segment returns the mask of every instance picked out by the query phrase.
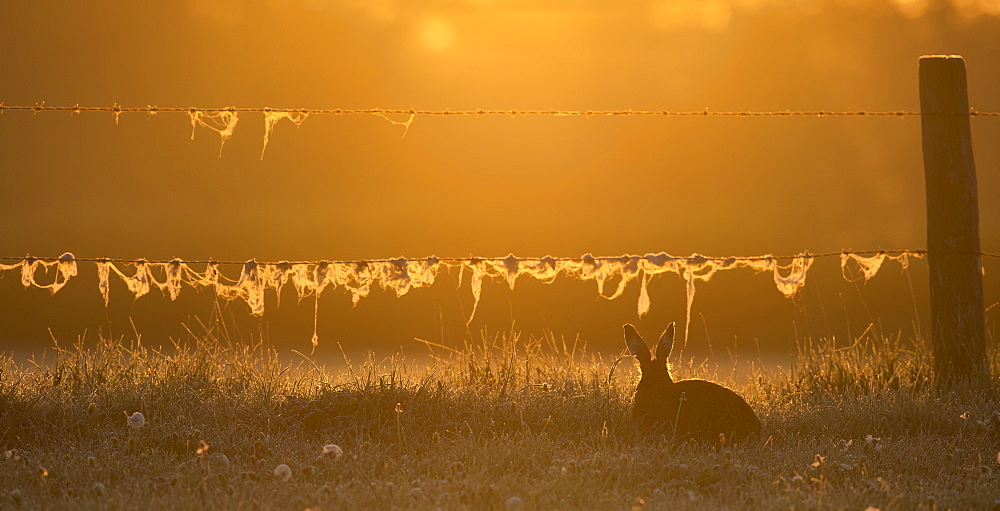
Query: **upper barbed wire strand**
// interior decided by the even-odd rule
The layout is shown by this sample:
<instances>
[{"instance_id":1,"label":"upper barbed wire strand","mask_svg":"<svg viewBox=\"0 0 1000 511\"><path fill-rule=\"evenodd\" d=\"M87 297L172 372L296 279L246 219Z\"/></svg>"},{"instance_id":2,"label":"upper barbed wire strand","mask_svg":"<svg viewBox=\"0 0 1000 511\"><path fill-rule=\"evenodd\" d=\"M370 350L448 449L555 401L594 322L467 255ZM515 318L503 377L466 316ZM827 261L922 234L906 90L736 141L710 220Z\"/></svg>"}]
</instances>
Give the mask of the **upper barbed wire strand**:
<instances>
[{"instance_id":1,"label":"upper barbed wire strand","mask_svg":"<svg viewBox=\"0 0 1000 511\"><path fill-rule=\"evenodd\" d=\"M40 103L33 106L21 105L5 105L0 102L0 114L5 110L43 112L109 112L117 116L123 113L146 113L152 115L160 113L184 113L189 115L200 112L275 113L299 113L311 115L417 115L440 116L475 116L480 115L503 116L562 116L585 117L636 116L692 117L697 116L740 117L901 117L922 116L920 111L835 111L817 110L795 111L716 111L707 109L691 111L649 110L568 110L546 109L488 109L452 110L365 108L361 109L330 108L325 109L256 107L222 107L212 108L190 107L159 107L150 105L145 107L128 107L115 104L111 106L51 106ZM978 117L1000 117L1000 112L981 112L971 108L968 115Z\"/></svg>"}]
</instances>

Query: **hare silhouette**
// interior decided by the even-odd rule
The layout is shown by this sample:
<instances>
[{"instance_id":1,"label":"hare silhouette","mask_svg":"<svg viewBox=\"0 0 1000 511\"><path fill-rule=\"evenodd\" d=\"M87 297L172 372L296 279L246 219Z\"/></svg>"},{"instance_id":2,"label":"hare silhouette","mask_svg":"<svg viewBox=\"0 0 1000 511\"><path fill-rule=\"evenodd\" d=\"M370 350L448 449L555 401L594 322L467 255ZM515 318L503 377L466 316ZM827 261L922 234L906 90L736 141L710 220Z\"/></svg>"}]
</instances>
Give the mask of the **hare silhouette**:
<instances>
[{"instance_id":1,"label":"hare silhouette","mask_svg":"<svg viewBox=\"0 0 1000 511\"><path fill-rule=\"evenodd\" d=\"M631 414L633 425L655 433L672 435L677 438L691 438L714 445L740 442L760 433L761 423L750 405L739 395L731 389L716 383L700 379L672 380L667 363L674 342L675 324L671 323L661 336L655 349L655 358L650 352L645 342L631 324L624 324L625 341L630 352L640 363L641 377L636 389Z\"/></svg>"}]
</instances>

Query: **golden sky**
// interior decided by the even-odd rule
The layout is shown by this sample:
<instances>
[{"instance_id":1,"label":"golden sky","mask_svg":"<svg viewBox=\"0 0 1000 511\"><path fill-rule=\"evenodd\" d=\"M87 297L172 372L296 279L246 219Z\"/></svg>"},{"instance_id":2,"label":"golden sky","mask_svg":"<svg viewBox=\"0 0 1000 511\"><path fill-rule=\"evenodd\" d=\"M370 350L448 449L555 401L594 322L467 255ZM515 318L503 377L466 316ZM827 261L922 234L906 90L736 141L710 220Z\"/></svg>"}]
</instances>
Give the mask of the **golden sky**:
<instances>
[{"instance_id":1,"label":"golden sky","mask_svg":"<svg viewBox=\"0 0 1000 511\"><path fill-rule=\"evenodd\" d=\"M262 114L244 113L220 157L218 135L200 128L192 142L190 119L185 114L123 114L116 126L111 114L6 112L0 115L0 163L6 175L0 194L1 255L55 255L272 261L440 256L568 256L656 252L737 255L925 247L925 213L919 118L718 118L416 117L407 131L375 116L311 116L298 128L282 121L261 160ZM4 54L0 100L7 105L239 106L308 108L744 110L918 110L917 59L922 54L964 54L968 65L970 103L981 111L1000 111L1000 3L996 0L732 0L584 1L444 0L420 2L388 0L191 0L153 5L127 1L78 4L56 1L8 2L0 6L0 46ZM906 277L896 271L862 289L841 282L836 260L820 263L812 297L795 304L776 293L766 277L727 275L700 288L695 310L717 348L754 339L784 349L795 337L855 334L874 315L894 329L912 329L913 303ZM154 339L178 334L180 321L207 314L209 299L173 304L157 296L115 304L105 313L90 267L82 266L83 276L55 297L22 288L15 277L0 279L0 328L11 341L49 342L48 326L65 339L99 328L131 332L130 317ZM524 284L511 293L502 284L486 285L481 317L469 329L551 331L617 349L620 323L635 320L636 288L617 302L600 301L589 283ZM397 300L378 295L352 309L346 295L324 297L320 333L333 341L405 344L415 336L456 344L466 333L462 318L470 305L467 291L445 284ZM1000 252L1000 204L990 199L1000 187L1000 121L973 118L984 251ZM306 346L312 325L312 306L292 301L251 328L266 328L275 343ZM683 317L684 282L670 277L650 284L654 307L643 323L652 331ZM926 288L925 264L910 271L919 298ZM999 299L988 273L987 299Z\"/></svg>"}]
</instances>

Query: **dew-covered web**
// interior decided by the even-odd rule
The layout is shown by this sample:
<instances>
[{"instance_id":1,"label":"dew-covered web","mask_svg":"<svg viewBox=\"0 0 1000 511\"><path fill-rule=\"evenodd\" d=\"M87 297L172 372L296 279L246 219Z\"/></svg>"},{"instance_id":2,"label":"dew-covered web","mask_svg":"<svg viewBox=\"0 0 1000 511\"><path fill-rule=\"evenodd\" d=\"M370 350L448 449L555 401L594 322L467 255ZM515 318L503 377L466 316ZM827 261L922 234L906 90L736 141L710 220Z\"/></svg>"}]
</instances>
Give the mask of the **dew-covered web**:
<instances>
[{"instance_id":1,"label":"dew-covered web","mask_svg":"<svg viewBox=\"0 0 1000 511\"><path fill-rule=\"evenodd\" d=\"M685 344L688 334L692 307L698 285L709 281L720 271L746 268L758 273L769 272L778 291L791 299L803 285L816 257L806 252L790 258L778 258L771 256L714 258L697 254L687 257L676 257L665 253L611 257L597 257L587 254L579 258L519 258L512 255L502 258L441 259L437 257L362 261L336 261L260 263L254 260L244 262L239 276L227 277L220 269L221 263L187 263L179 259L168 261L115 261L107 259L87 259L96 263L100 290L106 306L109 302L112 275L121 280L135 300L155 289L175 300L184 288L211 289L220 299L245 302L253 316L265 314L265 295L272 291L279 306L282 289L290 282L298 298L314 297L314 330L312 340L314 350L318 343L319 299L325 290L346 290L355 306L375 285L400 297L415 289L432 285L441 271L457 269L461 288L465 273L469 272L473 307L467 321L474 319L486 280L504 281L512 290L522 275L549 284L561 277L595 282L597 295L609 300L619 299L631 282L638 280L640 286L636 312L641 318L653 305L647 288L650 280L664 274L675 274L686 282L686 311ZM48 260L28 256L13 264L0 264L0 277L7 271L20 271L22 285L57 291L78 274L77 260L70 252ZM923 257L920 251L902 251L895 254L879 253L868 257L853 253L840 253L843 278L854 281L846 272L849 265L856 264L866 281L876 275L886 259L894 260L906 269L911 257Z\"/></svg>"},{"instance_id":2,"label":"dew-covered web","mask_svg":"<svg viewBox=\"0 0 1000 511\"><path fill-rule=\"evenodd\" d=\"M35 287L49 290L54 294L64 287L69 279L78 275L77 263L72 253L65 253L56 260L43 260L29 256L14 264L6 264L0 263L0 278L4 272L13 270L20 272L21 282L24 287ZM46 276L53 267L57 268L51 282L44 283L37 280L39 270Z\"/></svg>"},{"instance_id":3,"label":"dew-covered web","mask_svg":"<svg viewBox=\"0 0 1000 511\"><path fill-rule=\"evenodd\" d=\"M374 114L380 117L387 121L391 124L395 126L401 126L404 128L401 138L405 138L406 135L415 118L416 114L414 112L410 112L408 119L405 121L396 121L391 118L386 114L382 112L377 112Z\"/></svg>"},{"instance_id":4,"label":"dew-covered web","mask_svg":"<svg viewBox=\"0 0 1000 511\"><path fill-rule=\"evenodd\" d=\"M310 115L306 112L302 111L298 112L282 111L278 112L268 110L264 112L264 131L263 146L261 156L262 160L268 144L270 136L276 124L282 119L286 119L292 122L296 127L300 126L305 119Z\"/></svg>"},{"instance_id":5,"label":"dew-covered web","mask_svg":"<svg viewBox=\"0 0 1000 511\"><path fill-rule=\"evenodd\" d=\"M192 109L189 112L192 127L191 140L194 140L196 131L199 126L211 129L219 134L220 138L220 145L219 156L221 157L222 152L225 142L231 138L238 122L238 112L233 109L227 110L211 111Z\"/></svg>"},{"instance_id":6,"label":"dew-covered web","mask_svg":"<svg viewBox=\"0 0 1000 511\"><path fill-rule=\"evenodd\" d=\"M851 282L856 282L862 279L866 282L875 276L879 271L886 259L894 260L900 264L903 271L909 267L909 257L922 257L922 254L909 252L904 252L897 254L888 254L884 252L880 252L867 257L854 253L841 253L841 271L844 279ZM862 275L855 277L849 275L847 271L853 261Z\"/></svg>"}]
</instances>

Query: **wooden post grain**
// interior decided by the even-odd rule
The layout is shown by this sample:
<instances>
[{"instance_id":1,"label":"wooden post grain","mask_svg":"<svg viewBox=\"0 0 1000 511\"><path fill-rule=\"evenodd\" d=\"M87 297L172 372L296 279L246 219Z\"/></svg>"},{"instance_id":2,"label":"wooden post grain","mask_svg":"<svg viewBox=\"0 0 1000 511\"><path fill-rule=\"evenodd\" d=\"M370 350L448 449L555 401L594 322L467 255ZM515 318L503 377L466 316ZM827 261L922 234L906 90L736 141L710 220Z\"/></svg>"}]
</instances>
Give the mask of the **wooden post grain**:
<instances>
[{"instance_id":1,"label":"wooden post grain","mask_svg":"<svg viewBox=\"0 0 1000 511\"><path fill-rule=\"evenodd\" d=\"M946 382L961 380L984 381L988 373L986 349L985 319L979 227L977 183L972 146L965 62L961 56L924 56L919 58L919 84L927 208L927 243L930 286L932 340L935 370L939 380Z\"/></svg>"}]
</instances>

